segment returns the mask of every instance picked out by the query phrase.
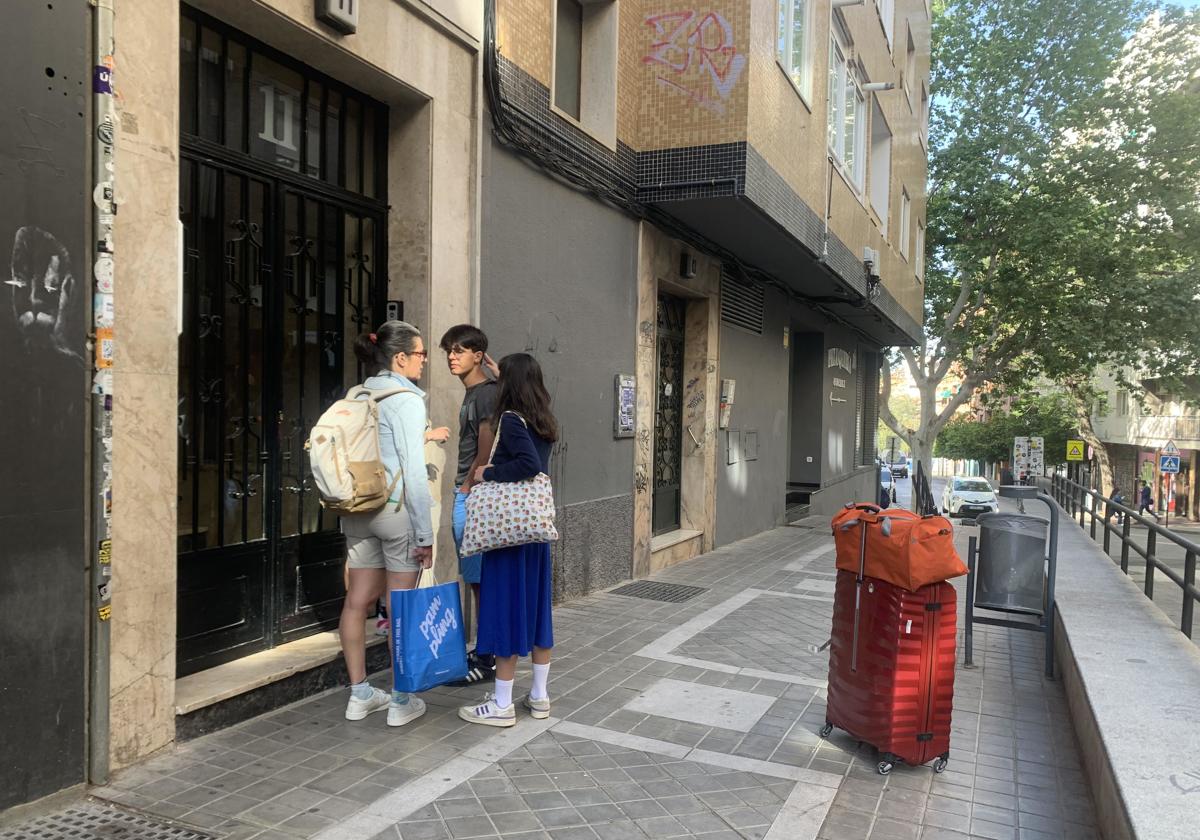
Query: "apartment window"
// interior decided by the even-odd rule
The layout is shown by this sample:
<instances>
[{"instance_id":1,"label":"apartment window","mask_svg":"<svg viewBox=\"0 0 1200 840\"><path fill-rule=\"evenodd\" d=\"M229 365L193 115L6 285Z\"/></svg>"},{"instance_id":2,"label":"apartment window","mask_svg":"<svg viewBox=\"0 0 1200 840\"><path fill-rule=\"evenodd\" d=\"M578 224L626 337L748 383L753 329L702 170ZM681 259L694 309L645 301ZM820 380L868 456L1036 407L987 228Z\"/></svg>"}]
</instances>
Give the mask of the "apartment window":
<instances>
[{"instance_id":1,"label":"apartment window","mask_svg":"<svg viewBox=\"0 0 1200 840\"><path fill-rule=\"evenodd\" d=\"M847 58L848 54L844 41L835 29L835 33L830 42L830 65L828 81L828 143L832 155L850 182L859 190L862 186L864 165L863 152L865 141L865 102L854 67Z\"/></svg>"},{"instance_id":2,"label":"apartment window","mask_svg":"<svg viewBox=\"0 0 1200 840\"><path fill-rule=\"evenodd\" d=\"M911 221L911 201L906 189L902 188L901 199L899 224L900 224L898 248L903 259L909 261L909 245Z\"/></svg>"},{"instance_id":3,"label":"apartment window","mask_svg":"<svg viewBox=\"0 0 1200 840\"><path fill-rule=\"evenodd\" d=\"M929 119L930 115L929 106L929 94L926 85L922 82L921 89L921 94L919 118L920 118L920 136L923 142L927 142L928 138Z\"/></svg>"},{"instance_id":4,"label":"apartment window","mask_svg":"<svg viewBox=\"0 0 1200 840\"><path fill-rule=\"evenodd\" d=\"M915 275L919 281L923 281L925 268L925 228L923 224L918 223L917 228L914 259L915 267Z\"/></svg>"},{"instance_id":5,"label":"apartment window","mask_svg":"<svg viewBox=\"0 0 1200 840\"><path fill-rule=\"evenodd\" d=\"M613 0L554 0L553 86L550 99L556 112L574 121L584 130L611 148L616 149L617 23L617 3Z\"/></svg>"},{"instance_id":6,"label":"apartment window","mask_svg":"<svg viewBox=\"0 0 1200 840\"><path fill-rule=\"evenodd\" d=\"M583 44L583 8L579 0L557 0L555 43L554 105L577 120L580 116L581 80Z\"/></svg>"},{"instance_id":7,"label":"apartment window","mask_svg":"<svg viewBox=\"0 0 1200 840\"><path fill-rule=\"evenodd\" d=\"M870 167L870 200L880 220L882 233L886 236L888 231L891 171L892 133L887 124L877 98L873 98L872 103Z\"/></svg>"},{"instance_id":8,"label":"apartment window","mask_svg":"<svg viewBox=\"0 0 1200 840\"><path fill-rule=\"evenodd\" d=\"M880 18L889 48L893 46L895 9L894 6L894 0L875 0L876 8Z\"/></svg>"},{"instance_id":9,"label":"apartment window","mask_svg":"<svg viewBox=\"0 0 1200 840\"><path fill-rule=\"evenodd\" d=\"M1117 393L1117 412L1119 416L1129 416L1129 392L1125 390L1119 390Z\"/></svg>"},{"instance_id":10,"label":"apartment window","mask_svg":"<svg viewBox=\"0 0 1200 840\"><path fill-rule=\"evenodd\" d=\"M915 111L914 94L917 71L916 50L910 27L907 33L906 58L904 67L903 86L911 109Z\"/></svg>"},{"instance_id":11,"label":"apartment window","mask_svg":"<svg viewBox=\"0 0 1200 840\"><path fill-rule=\"evenodd\" d=\"M810 0L778 0L778 20L777 59L804 98L811 97L810 22Z\"/></svg>"}]
</instances>

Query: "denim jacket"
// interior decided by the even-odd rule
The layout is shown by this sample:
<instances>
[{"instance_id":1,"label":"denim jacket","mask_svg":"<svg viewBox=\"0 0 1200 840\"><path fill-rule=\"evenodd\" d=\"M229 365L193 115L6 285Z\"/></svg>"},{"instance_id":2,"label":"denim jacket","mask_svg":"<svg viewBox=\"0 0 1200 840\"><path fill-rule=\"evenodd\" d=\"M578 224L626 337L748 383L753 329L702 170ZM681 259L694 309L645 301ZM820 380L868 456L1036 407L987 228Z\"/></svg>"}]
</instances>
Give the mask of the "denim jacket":
<instances>
[{"instance_id":1,"label":"denim jacket","mask_svg":"<svg viewBox=\"0 0 1200 840\"><path fill-rule=\"evenodd\" d=\"M425 393L408 379L392 371L383 371L366 379L362 386L374 390L403 388L411 390L414 394L399 394L385 399L379 403L381 459L387 472L388 483L393 482L398 470L403 480L392 492L390 502L394 503L401 498L410 517L418 546L432 546L434 534L431 513L432 500L429 489L424 451L427 420Z\"/></svg>"}]
</instances>

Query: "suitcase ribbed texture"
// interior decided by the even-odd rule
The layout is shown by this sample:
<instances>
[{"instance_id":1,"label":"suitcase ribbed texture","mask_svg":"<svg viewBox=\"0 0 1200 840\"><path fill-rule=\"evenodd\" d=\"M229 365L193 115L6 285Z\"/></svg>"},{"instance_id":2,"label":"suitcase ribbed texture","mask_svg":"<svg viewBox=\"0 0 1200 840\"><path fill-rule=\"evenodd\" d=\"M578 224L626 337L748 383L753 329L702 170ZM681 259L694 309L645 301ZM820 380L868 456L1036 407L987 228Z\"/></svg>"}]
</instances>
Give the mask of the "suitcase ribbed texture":
<instances>
[{"instance_id":1,"label":"suitcase ribbed texture","mask_svg":"<svg viewBox=\"0 0 1200 840\"><path fill-rule=\"evenodd\" d=\"M856 574L839 569L836 582L826 721L877 748L883 758L888 754L916 766L948 753L949 748L956 650L956 591L944 581L910 592L878 579L864 578L861 585L857 657L854 653Z\"/></svg>"}]
</instances>

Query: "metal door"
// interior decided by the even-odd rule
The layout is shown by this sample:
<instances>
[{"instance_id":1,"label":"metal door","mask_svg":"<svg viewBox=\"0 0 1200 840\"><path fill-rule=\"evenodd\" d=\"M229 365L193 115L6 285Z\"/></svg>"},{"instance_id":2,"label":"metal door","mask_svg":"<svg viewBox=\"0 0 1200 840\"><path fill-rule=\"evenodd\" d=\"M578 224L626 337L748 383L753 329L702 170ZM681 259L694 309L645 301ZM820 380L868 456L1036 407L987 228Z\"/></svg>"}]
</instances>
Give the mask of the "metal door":
<instances>
[{"instance_id":1,"label":"metal door","mask_svg":"<svg viewBox=\"0 0 1200 840\"><path fill-rule=\"evenodd\" d=\"M177 674L191 673L335 624L341 609L344 544L336 518L323 513L309 481L304 441L321 412L363 377L352 351L353 339L382 319L386 287L383 195L386 108L186 7L181 22L181 217L184 245L183 306L179 349L178 486L179 517Z\"/></svg>"},{"instance_id":2,"label":"metal door","mask_svg":"<svg viewBox=\"0 0 1200 840\"><path fill-rule=\"evenodd\" d=\"M684 386L683 368L686 301L669 295L659 294L657 305L657 376L653 465L652 529L655 535L677 530L681 522L682 401Z\"/></svg>"}]
</instances>

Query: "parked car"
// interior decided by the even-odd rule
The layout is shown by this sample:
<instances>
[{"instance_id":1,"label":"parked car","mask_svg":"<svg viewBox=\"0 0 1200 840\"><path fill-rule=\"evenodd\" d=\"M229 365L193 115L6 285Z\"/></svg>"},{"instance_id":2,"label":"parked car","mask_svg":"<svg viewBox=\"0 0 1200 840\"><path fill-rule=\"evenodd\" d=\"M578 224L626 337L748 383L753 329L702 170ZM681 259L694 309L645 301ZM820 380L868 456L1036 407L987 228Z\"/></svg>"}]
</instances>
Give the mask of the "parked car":
<instances>
[{"instance_id":1,"label":"parked car","mask_svg":"<svg viewBox=\"0 0 1200 840\"><path fill-rule=\"evenodd\" d=\"M901 477L905 478L909 477L909 461L906 455L902 453L896 456L896 460L888 466L895 477Z\"/></svg>"},{"instance_id":2,"label":"parked car","mask_svg":"<svg viewBox=\"0 0 1200 840\"><path fill-rule=\"evenodd\" d=\"M895 481L891 472L887 467L880 468L880 483L881 487L880 494L880 500L887 498L891 504L897 501Z\"/></svg>"},{"instance_id":3,"label":"parked car","mask_svg":"<svg viewBox=\"0 0 1200 840\"><path fill-rule=\"evenodd\" d=\"M974 516L982 513L995 512L999 510L998 500L989 482L984 478L964 476L955 476L947 482L942 499L942 509L948 516Z\"/></svg>"}]
</instances>

